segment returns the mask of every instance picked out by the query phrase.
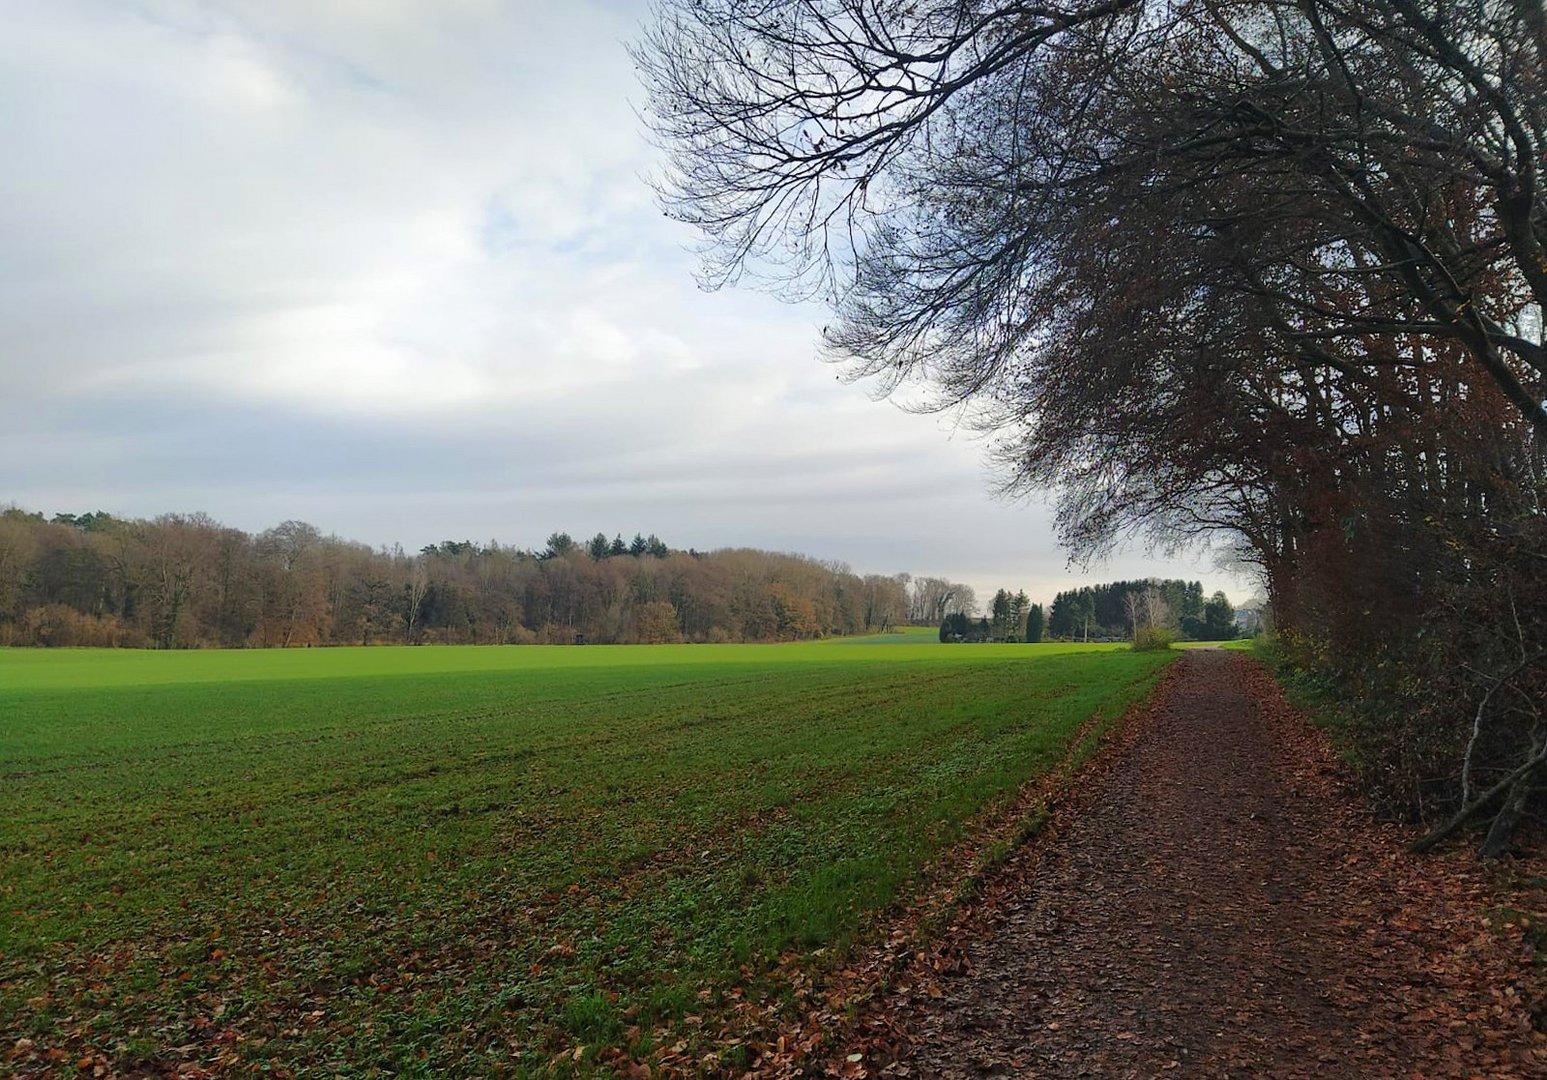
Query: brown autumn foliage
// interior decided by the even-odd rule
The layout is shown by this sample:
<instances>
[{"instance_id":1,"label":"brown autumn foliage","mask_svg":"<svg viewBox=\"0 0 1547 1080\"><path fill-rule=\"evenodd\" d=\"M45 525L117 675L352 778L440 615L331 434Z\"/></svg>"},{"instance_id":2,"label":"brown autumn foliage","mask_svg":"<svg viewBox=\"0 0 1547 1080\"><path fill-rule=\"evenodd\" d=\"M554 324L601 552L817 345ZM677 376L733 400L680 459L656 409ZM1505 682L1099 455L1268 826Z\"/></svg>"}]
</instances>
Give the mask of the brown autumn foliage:
<instances>
[{"instance_id":1,"label":"brown autumn foliage","mask_svg":"<svg viewBox=\"0 0 1547 1080\"><path fill-rule=\"evenodd\" d=\"M127 521L99 514L45 518L14 509L0 512L0 645L161 647L296 647L390 643L543 644L792 640L879 631L908 620L910 609L932 606L942 584L935 579L853 574L845 565L793 555L734 549L707 553L671 551L595 555L577 546L539 553L491 543L447 542L411 555L398 549L378 550L323 534L294 520L252 536L197 515Z\"/></svg>"}]
</instances>

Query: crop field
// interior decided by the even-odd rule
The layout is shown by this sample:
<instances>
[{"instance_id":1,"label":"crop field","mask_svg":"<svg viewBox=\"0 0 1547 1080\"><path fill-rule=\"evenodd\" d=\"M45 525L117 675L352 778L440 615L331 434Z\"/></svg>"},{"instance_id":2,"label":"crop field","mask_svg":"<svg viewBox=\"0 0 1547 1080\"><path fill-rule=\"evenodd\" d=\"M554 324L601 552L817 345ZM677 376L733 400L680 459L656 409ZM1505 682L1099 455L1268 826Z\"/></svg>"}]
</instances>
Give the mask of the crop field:
<instances>
[{"instance_id":1,"label":"crop field","mask_svg":"<svg viewBox=\"0 0 1547 1080\"><path fill-rule=\"evenodd\" d=\"M273 1075L606 1075L620 1052L646 1062L669 1046L730 1067L745 1050L712 1035L739 1004L778 1015L792 970L819 972L876 929L879 913L907 901L926 868L1022 784L1060 765L1074 733L1096 713L1110 720L1148 691L1171 656L1096 645L941 646L916 633L881 638L771 646L389 648L228 652L0 651L0 1071L262 1073Z\"/></svg>"}]
</instances>

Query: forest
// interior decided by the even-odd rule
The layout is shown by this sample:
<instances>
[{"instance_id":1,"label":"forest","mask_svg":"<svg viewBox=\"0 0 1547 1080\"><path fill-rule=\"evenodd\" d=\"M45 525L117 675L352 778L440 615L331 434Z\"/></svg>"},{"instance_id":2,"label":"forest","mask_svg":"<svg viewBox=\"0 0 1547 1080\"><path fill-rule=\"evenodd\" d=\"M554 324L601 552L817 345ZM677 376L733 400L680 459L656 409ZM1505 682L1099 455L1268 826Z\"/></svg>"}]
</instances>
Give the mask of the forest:
<instances>
[{"instance_id":1,"label":"forest","mask_svg":"<svg viewBox=\"0 0 1547 1080\"><path fill-rule=\"evenodd\" d=\"M854 574L846 565L795 555L740 549L703 552L674 550L656 536L596 536L584 543L555 531L540 550L449 540L412 554L326 536L312 525L291 520L253 535L198 515L164 515L151 520L124 519L103 513L45 515L14 508L0 512L0 644L177 648L455 643L470 644L780 641L880 631L906 621L937 622L951 612L975 610L972 589L940 578Z\"/></svg>"}]
</instances>

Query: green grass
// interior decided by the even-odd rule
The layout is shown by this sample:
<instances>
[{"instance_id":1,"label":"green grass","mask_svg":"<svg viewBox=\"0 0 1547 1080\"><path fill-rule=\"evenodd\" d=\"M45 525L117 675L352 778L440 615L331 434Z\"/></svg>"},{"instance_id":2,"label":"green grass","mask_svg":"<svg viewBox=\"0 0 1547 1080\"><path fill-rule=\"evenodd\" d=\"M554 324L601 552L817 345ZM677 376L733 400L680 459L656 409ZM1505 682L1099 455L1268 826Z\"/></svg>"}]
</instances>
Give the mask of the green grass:
<instances>
[{"instance_id":1,"label":"green grass","mask_svg":"<svg viewBox=\"0 0 1547 1080\"><path fill-rule=\"evenodd\" d=\"M940 644L938 627L920 626L903 626L883 634L876 634L830 639L820 644L828 646L878 645L901 645Z\"/></svg>"},{"instance_id":2,"label":"green grass","mask_svg":"<svg viewBox=\"0 0 1547 1080\"><path fill-rule=\"evenodd\" d=\"M959 662L965 659L1026 658L1125 648L1123 644L1095 645L1059 643L940 646L932 628L907 628L894 634L769 645L525 646L346 647L318 649L144 651L124 649L0 649L0 694L15 690L78 689L217 682L323 679L416 674L509 673L607 668L703 667L805 664L821 661L855 663L865 660ZM932 646L898 654L897 644Z\"/></svg>"},{"instance_id":3,"label":"green grass","mask_svg":"<svg viewBox=\"0 0 1547 1080\"><path fill-rule=\"evenodd\" d=\"M399 648L226 652L0 651L0 1053L20 1036L76 1057L98 1052L120 1071L191 1060L224 1071L251 1065L306 1074L493 1075L539 1072L555 1051L585 1045L579 1071L606 1045L648 1059L656 1032L694 1041L695 1017L727 1007L727 995L779 1002L778 957L802 949L820 966L872 929L878 912L907 896L932 858L962 840L975 816L1064 759L1070 737L1093 712L1113 715L1146 692L1170 657L1075 645L909 646L876 640L774 646Z\"/></svg>"}]
</instances>

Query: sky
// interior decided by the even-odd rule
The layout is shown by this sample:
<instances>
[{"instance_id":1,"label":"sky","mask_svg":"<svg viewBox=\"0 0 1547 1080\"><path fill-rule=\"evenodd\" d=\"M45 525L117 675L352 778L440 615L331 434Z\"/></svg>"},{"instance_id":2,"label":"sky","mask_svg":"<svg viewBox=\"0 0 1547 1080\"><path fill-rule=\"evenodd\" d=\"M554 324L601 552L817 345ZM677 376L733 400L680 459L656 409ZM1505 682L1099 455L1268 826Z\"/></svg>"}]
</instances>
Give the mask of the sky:
<instances>
[{"instance_id":1,"label":"sky","mask_svg":"<svg viewBox=\"0 0 1547 1080\"><path fill-rule=\"evenodd\" d=\"M1067 567L1043 504L996 501L982 443L953 415L917 415L841 381L817 350L823 313L748 290L700 291L689 230L660 213L647 178L660 164L634 111L643 96L625 48L646 12L642 0L503 3L496 0L7 0L0 52L0 366L0 506L142 517L198 511L252 532L295 518L349 539L410 549L451 537L540 547L549 533L657 534L674 548L752 546L844 561L860 572L931 574L969 583L985 599L996 587L1023 588L1036 600L1080 582L1152 575L1198 578L1242 601L1251 583L1218 570L1212 557L1166 562L1135 548L1088 570Z\"/></svg>"}]
</instances>

